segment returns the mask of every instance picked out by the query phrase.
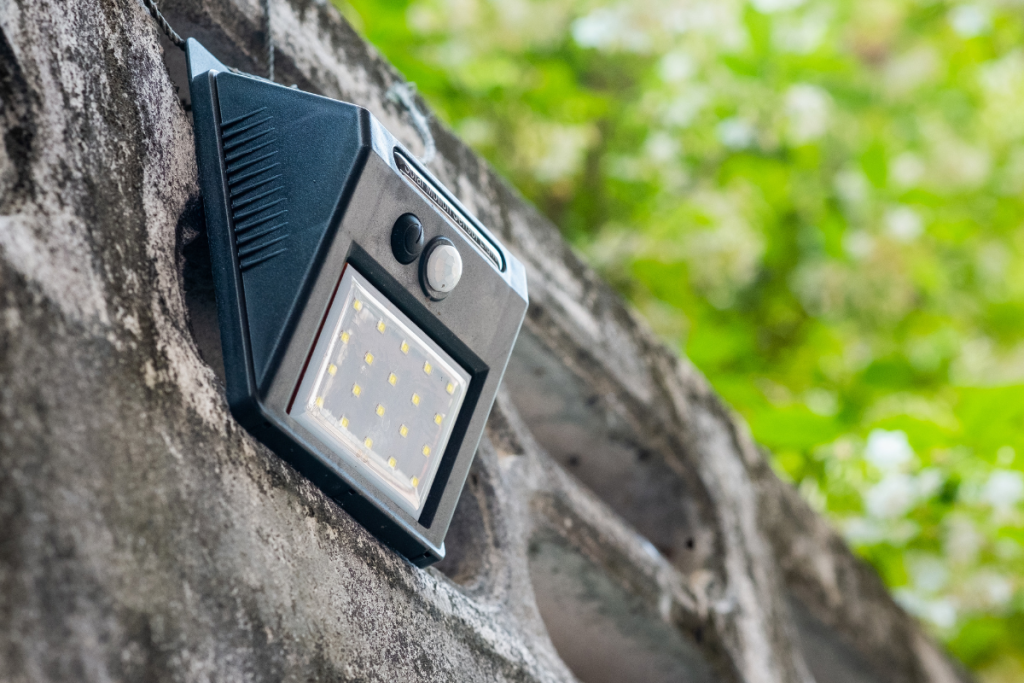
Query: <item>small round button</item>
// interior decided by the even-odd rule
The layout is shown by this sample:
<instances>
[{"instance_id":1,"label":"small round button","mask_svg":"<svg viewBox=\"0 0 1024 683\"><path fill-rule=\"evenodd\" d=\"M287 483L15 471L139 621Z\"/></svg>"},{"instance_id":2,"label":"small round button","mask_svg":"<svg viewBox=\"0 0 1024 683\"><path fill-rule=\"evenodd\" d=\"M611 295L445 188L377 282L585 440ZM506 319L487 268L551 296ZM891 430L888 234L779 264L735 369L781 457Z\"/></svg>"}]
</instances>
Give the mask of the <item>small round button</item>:
<instances>
[{"instance_id":1,"label":"small round button","mask_svg":"<svg viewBox=\"0 0 1024 683\"><path fill-rule=\"evenodd\" d=\"M407 264L412 263L422 252L424 245L424 234L420 220L414 214L406 213L399 217L393 227L391 238L392 251L395 257L400 263Z\"/></svg>"},{"instance_id":2,"label":"small round button","mask_svg":"<svg viewBox=\"0 0 1024 683\"><path fill-rule=\"evenodd\" d=\"M435 244L425 256L424 275L427 286L433 293L442 297L452 291L461 278L463 267L461 256L455 246L446 240Z\"/></svg>"}]
</instances>

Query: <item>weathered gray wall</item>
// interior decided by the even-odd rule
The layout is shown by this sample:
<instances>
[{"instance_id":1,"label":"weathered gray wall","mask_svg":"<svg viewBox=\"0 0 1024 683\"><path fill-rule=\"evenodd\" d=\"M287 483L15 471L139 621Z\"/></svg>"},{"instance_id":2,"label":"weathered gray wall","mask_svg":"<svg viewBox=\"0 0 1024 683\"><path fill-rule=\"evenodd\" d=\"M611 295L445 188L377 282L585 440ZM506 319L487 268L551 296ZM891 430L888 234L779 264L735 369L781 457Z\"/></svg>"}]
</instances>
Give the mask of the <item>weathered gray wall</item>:
<instances>
[{"instance_id":1,"label":"weathered gray wall","mask_svg":"<svg viewBox=\"0 0 1024 683\"><path fill-rule=\"evenodd\" d=\"M182 69L182 56L165 42L136 0L0 0L0 582L0 681L249 681L567 681L783 681L937 683L968 680L891 600L878 579L769 467L747 433L689 362L675 357L567 247L554 229L462 144L435 124L440 153L431 169L527 263L532 307L449 537L449 557L435 569L417 570L385 549L320 493L232 422L223 397L208 268L205 264L191 126L172 79ZM407 119L383 95L399 75L355 35L332 8L311 0L272 0L278 81L367 106L415 152L421 145ZM196 36L228 63L262 74L265 22L258 0L165 0L166 13L181 33Z\"/></svg>"}]
</instances>

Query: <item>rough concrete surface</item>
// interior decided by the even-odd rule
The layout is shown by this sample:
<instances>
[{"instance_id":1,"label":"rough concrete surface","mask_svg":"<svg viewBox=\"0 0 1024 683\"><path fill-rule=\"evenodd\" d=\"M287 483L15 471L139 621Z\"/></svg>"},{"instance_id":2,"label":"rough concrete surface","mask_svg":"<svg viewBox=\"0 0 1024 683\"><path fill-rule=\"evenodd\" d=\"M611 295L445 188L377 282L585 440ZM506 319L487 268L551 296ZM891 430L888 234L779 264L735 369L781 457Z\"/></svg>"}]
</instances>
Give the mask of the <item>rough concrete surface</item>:
<instances>
[{"instance_id":1,"label":"rough concrete surface","mask_svg":"<svg viewBox=\"0 0 1024 683\"><path fill-rule=\"evenodd\" d=\"M0 681L685 681L942 683L969 680L892 600L877 577L770 467L743 427L690 364L663 347L612 291L572 253L554 228L450 133L433 122L439 154L430 167L528 266L531 309L449 535L447 558L435 568L418 570L382 546L316 489L234 423L226 407L186 94L180 90L183 58L160 34L137 0L3 0L0 4L0 536ZM366 106L416 153L422 148L411 121L384 94L401 77L355 34L332 7L312 0L271 1L278 81ZM258 0L164 0L165 13L181 34L197 37L226 63L263 74L266 20Z\"/></svg>"}]
</instances>

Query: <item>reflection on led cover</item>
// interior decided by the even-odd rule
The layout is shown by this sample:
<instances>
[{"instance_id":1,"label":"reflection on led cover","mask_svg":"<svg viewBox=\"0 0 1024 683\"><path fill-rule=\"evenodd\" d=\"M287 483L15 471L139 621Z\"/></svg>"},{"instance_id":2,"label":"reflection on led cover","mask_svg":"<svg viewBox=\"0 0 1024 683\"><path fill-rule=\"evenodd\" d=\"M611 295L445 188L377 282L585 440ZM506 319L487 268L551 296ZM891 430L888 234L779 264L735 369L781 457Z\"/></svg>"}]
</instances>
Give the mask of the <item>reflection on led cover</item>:
<instances>
[{"instance_id":1,"label":"reflection on led cover","mask_svg":"<svg viewBox=\"0 0 1024 683\"><path fill-rule=\"evenodd\" d=\"M347 463L383 483L383 490L403 509L418 519L468 388L469 375L349 265L343 277L299 389L291 415Z\"/></svg>"}]
</instances>

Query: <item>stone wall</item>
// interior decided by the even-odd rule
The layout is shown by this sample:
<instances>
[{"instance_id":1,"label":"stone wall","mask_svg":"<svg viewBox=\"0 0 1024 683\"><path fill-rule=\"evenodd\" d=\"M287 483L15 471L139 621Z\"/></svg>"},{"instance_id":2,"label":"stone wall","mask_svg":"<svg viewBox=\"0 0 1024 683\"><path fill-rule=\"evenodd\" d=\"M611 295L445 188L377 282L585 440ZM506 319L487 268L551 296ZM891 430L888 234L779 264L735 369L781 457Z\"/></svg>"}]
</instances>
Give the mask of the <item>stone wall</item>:
<instances>
[{"instance_id":1,"label":"stone wall","mask_svg":"<svg viewBox=\"0 0 1024 683\"><path fill-rule=\"evenodd\" d=\"M48 681L685 681L942 683L969 680L894 603L877 577L766 463L765 456L692 365L664 347L604 283L572 253L553 227L451 133L432 123L439 151L430 168L527 264L531 308L449 535L447 559L423 571L398 558L231 419L224 398L212 287L205 248L182 53L165 41L137 0L5 0L0 3L0 513L0 681ZM327 5L311 0L271 0L277 81L366 106L415 152L422 147L407 114L384 95L401 77ZM180 34L197 37L227 64L264 74L266 20L259 0L165 0L161 5Z\"/></svg>"}]
</instances>

